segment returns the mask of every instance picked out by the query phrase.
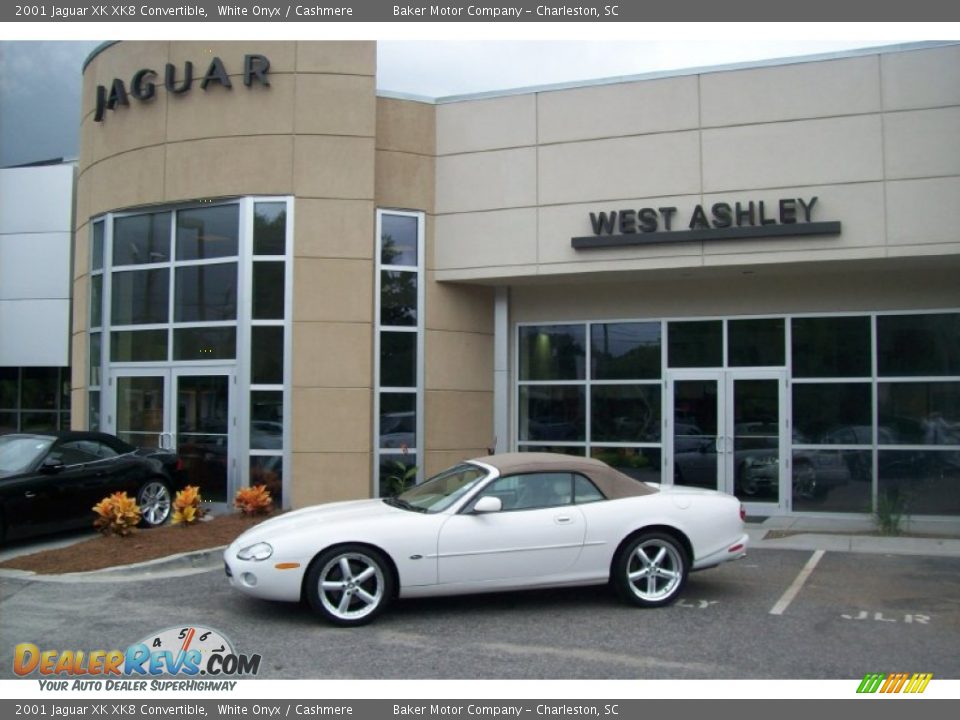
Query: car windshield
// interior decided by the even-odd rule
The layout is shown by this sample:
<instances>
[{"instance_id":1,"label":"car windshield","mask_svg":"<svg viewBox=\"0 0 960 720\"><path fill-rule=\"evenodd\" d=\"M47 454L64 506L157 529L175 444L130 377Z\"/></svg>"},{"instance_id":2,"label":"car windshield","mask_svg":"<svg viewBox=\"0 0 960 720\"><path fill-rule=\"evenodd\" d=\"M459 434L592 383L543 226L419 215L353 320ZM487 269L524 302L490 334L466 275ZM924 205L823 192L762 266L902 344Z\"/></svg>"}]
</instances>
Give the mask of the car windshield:
<instances>
[{"instance_id":1,"label":"car windshield","mask_svg":"<svg viewBox=\"0 0 960 720\"><path fill-rule=\"evenodd\" d=\"M462 464L445 471L393 498L384 499L388 504L417 512L438 513L451 506L487 476L487 471L475 465Z\"/></svg>"},{"instance_id":2,"label":"car windshield","mask_svg":"<svg viewBox=\"0 0 960 720\"><path fill-rule=\"evenodd\" d=\"M53 438L14 436L0 436L0 475L4 476L24 472L48 451L53 442Z\"/></svg>"}]
</instances>

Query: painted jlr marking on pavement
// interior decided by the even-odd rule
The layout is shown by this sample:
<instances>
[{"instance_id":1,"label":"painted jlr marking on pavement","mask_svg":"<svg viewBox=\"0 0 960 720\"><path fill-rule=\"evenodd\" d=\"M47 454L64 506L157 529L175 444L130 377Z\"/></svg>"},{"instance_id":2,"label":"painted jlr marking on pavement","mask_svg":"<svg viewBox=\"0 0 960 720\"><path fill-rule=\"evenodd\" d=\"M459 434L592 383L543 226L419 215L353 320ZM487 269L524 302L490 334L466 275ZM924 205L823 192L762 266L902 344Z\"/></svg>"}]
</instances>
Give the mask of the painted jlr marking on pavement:
<instances>
[{"instance_id":1,"label":"painted jlr marking on pavement","mask_svg":"<svg viewBox=\"0 0 960 720\"><path fill-rule=\"evenodd\" d=\"M816 550L790 586L769 612L769 614L778 615L782 615L796 596L825 553L825 550Z\"/></svg>"},{"instance_id":2,"label":"painted jlr marking on pavement","mask_svg":"<svg viewBox=\"0 0 960 720\"><path fill-rule=\"evenodd\" d=\"M902 621L895 618L890 618L884 617L882 612L870 612L862 609L856 616L841 613L841 617L848 620L854 620L858 621L871 619L875 621L893 623L902 622L908 624L930 624L931 616L917 613L904 615Z\"/></svg>"},{"instance_id":3,"label":"painted jlr marking on pavement","mask_svg":"<svg viewBox=\"0 0 960 720\"><path fill-rule=\"evenodd\" d=\"M710 600L706 600L700 599L695 601L693 600L679 599L676 604L680 607L684 607L700 609L705 609L712 605L716 605L720 601Z\"/></svg>"}]
</instances>

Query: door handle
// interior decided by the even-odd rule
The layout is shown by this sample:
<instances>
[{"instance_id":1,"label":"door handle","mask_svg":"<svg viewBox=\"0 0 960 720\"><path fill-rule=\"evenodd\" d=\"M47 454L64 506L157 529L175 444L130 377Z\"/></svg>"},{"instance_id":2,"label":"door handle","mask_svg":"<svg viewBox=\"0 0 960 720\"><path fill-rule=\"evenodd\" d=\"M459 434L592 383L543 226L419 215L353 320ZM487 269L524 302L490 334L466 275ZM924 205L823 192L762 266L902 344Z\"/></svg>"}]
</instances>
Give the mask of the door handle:
<instances>
[{"instance_id":1,"label":"door handle","mask_svg":"<svg viewBox=\"0 0 960 720\"><path fill-rule=\"evenodd\" d=\"M557 516L554 521L558 524L569 524L573 521L572 517L568 516Z\"/></svg>"},{"instance_id":2,"label":"door handle","mask_svg":"<svg viewBox=\"0 0 960 720\"><path fill-rule=\"evenodd\" d=\"M32 499L36 497L36 494L32 491L27 490L29 491L25 491L24 496L25 497L29 499Z\"/></svg>"}]
</instances>

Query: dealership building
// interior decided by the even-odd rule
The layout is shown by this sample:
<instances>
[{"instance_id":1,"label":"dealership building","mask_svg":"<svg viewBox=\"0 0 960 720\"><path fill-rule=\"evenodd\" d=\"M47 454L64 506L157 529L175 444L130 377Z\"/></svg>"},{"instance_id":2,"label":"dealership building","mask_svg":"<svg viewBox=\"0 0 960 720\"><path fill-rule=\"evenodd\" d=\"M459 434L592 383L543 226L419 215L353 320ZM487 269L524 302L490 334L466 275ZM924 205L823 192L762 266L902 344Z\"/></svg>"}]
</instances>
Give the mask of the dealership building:
<instances>
[{"instance_id":1,"label":"dealership building","mask_svg":"<svg viewBox=\"0 0 960 720\"><path fill-rule=\"evenodd\" d=\"M75 196L71 341L71 424L117 433L136 444L176 448L210 501L225 502L238 487L264 482L289 506L390 494L406 477L425 477L463 459L498 451L545 450L600 458L639 480L709 487L735 493L754 514L865 514L890 501L919 516L957 518L960 502L960 43L935 43L441 99L413 98L377 91L375 42L122 42L101 46L86 62Z\"/></svg>"}]
</instances>

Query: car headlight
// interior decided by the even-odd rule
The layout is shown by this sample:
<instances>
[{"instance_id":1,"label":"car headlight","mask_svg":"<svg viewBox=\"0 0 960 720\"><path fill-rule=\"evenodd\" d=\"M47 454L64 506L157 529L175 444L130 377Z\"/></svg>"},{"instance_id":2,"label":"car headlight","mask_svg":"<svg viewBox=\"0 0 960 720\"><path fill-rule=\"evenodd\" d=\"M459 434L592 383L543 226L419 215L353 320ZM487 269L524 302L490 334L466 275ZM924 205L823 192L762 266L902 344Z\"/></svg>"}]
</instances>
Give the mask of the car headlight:
<instances>
[{"instance_id":1,"label":"car headlight","mask_svg":"<svg viewBox=\"0 0 960 720\"><path fill-rule=\"evenodd\" d=\"M237 552L237 559L244 560L262 561L271 557L273 550L272 546L265 542L262 542L243 548Z\"/></svg>"}]
</instances>

